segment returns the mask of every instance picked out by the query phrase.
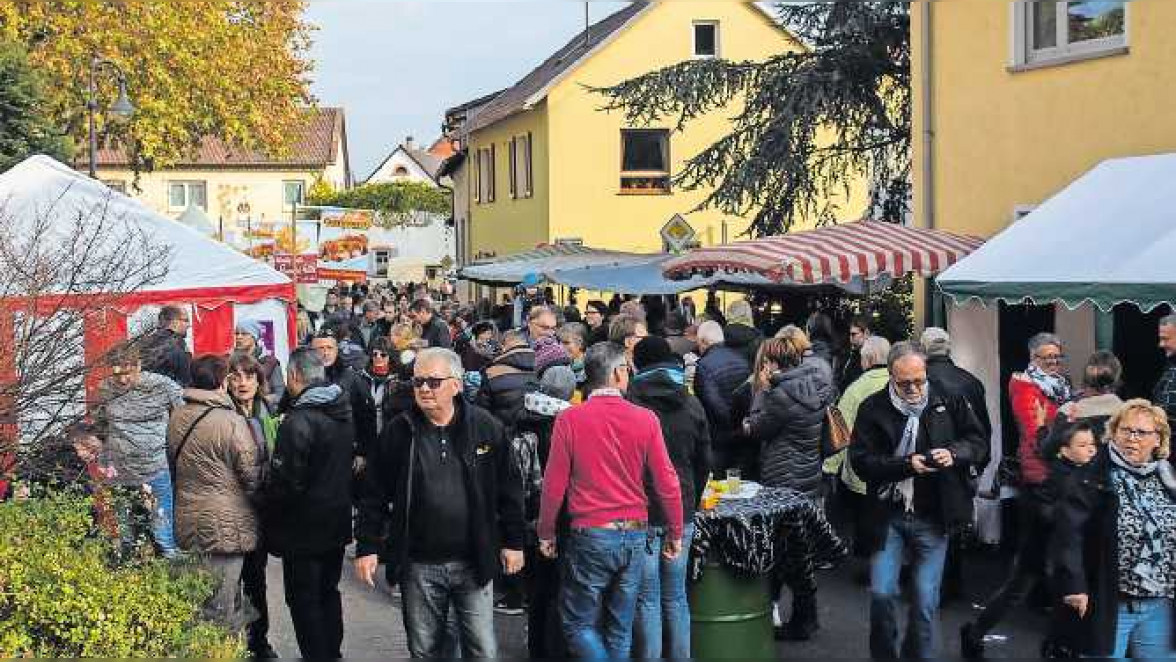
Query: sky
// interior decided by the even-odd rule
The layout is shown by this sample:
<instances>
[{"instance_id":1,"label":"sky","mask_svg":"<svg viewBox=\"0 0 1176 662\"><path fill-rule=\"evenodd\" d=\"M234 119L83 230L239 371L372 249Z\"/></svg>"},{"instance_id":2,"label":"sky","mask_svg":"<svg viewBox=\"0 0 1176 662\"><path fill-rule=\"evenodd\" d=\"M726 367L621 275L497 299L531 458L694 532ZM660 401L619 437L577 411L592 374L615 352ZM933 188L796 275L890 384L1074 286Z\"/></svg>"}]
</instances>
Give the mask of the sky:
<instances>
[{"instance_id":1,"label":"sky","mask_svg":"<svg viewBox=\"0 0 1176 662\"><path fill-rule=\"evenodd\" d=\"M316 27L311 55L316 62L312 91L322 106L341 106L345 108L351 164L357 182L364 180L405 137L412 135L417 143L430 143L439 136L444 109L512 85L584 28L584 2L571 0L310 0L306 19ZM589 4L590 19L595 22L622 7L626 3L595 0Z\"/></svg>"}]
</instances>

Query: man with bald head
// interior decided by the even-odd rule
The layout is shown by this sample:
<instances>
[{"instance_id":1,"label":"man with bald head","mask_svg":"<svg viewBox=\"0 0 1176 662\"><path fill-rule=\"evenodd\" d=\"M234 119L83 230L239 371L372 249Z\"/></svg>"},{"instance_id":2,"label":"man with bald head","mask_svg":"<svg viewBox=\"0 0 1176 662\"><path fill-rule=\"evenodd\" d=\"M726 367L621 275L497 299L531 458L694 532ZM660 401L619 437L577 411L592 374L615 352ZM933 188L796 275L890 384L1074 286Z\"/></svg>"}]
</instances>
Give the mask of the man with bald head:
<instances>
[{"instance_id":1,"label":"man with bald head","mask_svg":"<svg viewBox=\"0 0 1176 662\"><path fill-rule=\"evenodd\" d=\"M940 586L950 533L972 524L973 477L982 472L988 461L988 444L981 426L967 399L939 388L927 378L927 356L918 344L901 342L892 347L887 360L890 378L886 388L862 401L855 420L849 458L853 469L866 483L871 515L864 542L873 555L871 561L870 650L874 659L933 658ZM907 628L900 630L898 613L902 595L899 580L904 558L910 555L914 589Z\"/></svg>"}]
</instances>

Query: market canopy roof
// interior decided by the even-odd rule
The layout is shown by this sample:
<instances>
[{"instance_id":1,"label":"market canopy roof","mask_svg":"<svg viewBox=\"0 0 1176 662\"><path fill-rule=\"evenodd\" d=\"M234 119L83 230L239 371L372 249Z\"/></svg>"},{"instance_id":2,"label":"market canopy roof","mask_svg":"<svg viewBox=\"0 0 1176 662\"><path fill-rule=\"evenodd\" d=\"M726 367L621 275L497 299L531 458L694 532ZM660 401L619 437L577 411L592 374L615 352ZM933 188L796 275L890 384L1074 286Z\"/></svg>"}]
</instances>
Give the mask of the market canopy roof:
<instances>
[{"instance_id":1,"label":"market canopy roof","mask_svg":"<svg viewBox=\"0 0 1176 662\"><path fill-rule=\"evenodd\" d=\"M466 280L490 285L513 285L529 279L542 279L547 271L562 268L572 268L598 264L605 264L618 259L636 257L637 254L585 247L577 245L556 244L543 246L529 251L496 258L464 267L460 272L460 277Z\"/></svg>"},{"instance_id":2,"label":"market canopy roof","mask_svg":"<svg viewBox=\"0 0 1176 662\"><path fill-rule=\"evenodd\" d=\"M677 278L700 274L706 276L718 273L756 273L773 283L848 285L853 288L867 288L875 281L892 279L912 272L924 276L932 276L976 249L984 242L980 238L877 221L857 221L810 230L698 249L666 263L665 272L668 277Z\"/></svg>"},{"instance_id":3,"label":"market canopy roof","mask_svg":"<svg viewBox=\"0 0 1176 662\"><path fill-rule=\"evenodd\" d=\"M971 298L1012 301L1030 300L1041 303L1059 301L1072 308L1088 301L1106 311L1121 302L1131 302L1146 311L1164 303L1176 304L1176 175L1176 154L1106 160L987 242L982 248L941 274L937 280L941 290L959 300Z\"/></svg>"}]
</instances>

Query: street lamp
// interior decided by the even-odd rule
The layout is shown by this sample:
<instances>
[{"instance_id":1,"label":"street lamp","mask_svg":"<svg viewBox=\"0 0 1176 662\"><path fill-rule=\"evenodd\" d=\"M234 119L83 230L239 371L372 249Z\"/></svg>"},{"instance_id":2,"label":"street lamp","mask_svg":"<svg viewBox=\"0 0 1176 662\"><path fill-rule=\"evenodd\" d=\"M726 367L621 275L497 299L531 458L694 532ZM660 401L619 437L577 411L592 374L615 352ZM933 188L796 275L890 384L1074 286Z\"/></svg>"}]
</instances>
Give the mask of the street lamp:
<instances>
[{"instance_id":1,"label":"street lamp","mask_svg":"<svg viewBox=\"0 0 1176 662\"><path fill-rule=\"evenodd\" d=\"M97 89L96 80L98 71L103 67L107 68L114 73L119 93L115 102L107 109L110 114L125 118L131 116L135 109L127 95L126 77L122 70L113 62L93 55L90 63L87 105L89 129L89 174L91 178L96 178L96 166L97 138L95 116L97 109Z\"/></svg>"}]
</instances>

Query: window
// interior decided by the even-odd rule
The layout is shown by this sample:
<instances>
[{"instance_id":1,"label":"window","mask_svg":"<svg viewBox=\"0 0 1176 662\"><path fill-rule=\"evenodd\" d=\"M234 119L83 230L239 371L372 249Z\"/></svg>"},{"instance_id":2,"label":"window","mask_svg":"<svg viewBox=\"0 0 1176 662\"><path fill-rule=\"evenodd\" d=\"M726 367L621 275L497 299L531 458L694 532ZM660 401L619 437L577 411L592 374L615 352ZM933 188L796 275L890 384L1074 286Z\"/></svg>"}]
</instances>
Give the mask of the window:
<instances>
[{"instance_id":1,"label":"window","mask_svg":"<svg viewBox=\"0 0 1176 662\"><path fill-rule=\"evenodd\" d=\"M102 180L102 183L110 189L117 192L125 195L127 191L126 181L122 180Z\"/></svg>"},{"instance_id":2,"label":"window","mask_svg":"<svg viewBox=\"0 0 1176 662\"><path fill-rule=\"evenodd\" d=\"M622 145L622 156L620 184L622 193L666 193L670 192L669 151L669 131L664 129L625 129L621 131Z\"/></svg>"},{"instance_id":3,"label":"window","mask_svg":"<svg viewBox=\"0 0 1176 662\"><path fill-rule=\"evenodd\" d=\"M398 166L394 169L393 176L396 177L406 177L410 174L407 168L403 166Z\"/></svg>"},{"instance_id":4,"label":"window","mask_svg":"<svg viewBox=\"0 0 1176 662\"><path fill-rule=\"evenodd\" d=\"M173 210L183 210L190 206L196 206L207 211L206 181L174 181L169 183L169 208Z\"/></svg>"},{"instance_id":5,"label":"window","mask_svg":"<svg viewBox=\"0 0 1176 662\"><path fill-rule=\"evenodd\" d=\"M489 147L477 149L476 190L476 201L480 203L490 203L495 201L495 147L492 143Z\"/></svg>"},{"instance_id":6,"label":"window","mask_svg":"<svg viewBox=\"0 0 1176 662\"><path fill-rule=\"evenodd\" d=\"M304 203L305 189L305 183L300 180L283 181L283 207L288 208L294 205L300 205Z\"/></svg>"},{"instance_id":7,"label":"window","mask_svg":"<svg viewBox=\"0 0 1176 662\"><path fill-rule=\"evenodd\" d=\"M695 58L719 58L719 23L715 21L698 21L693 23L693 53Z\"/></svg>"},{"instance_id":8,"label":"window","mask_svg":"<svg viewBox=\"0 0 1176 662\"><path fill-rule=\"evenodd\" d=\"M1126 46L1126 20L1127 4L1125 0L1038 0L1029 2L1020 2L1015 5L1014 27L1017 37L1014 56L1015 64L1024 65L1077 58L1120 51Z\"/></svg>"},{"instance_id":9,"label":"window","mask_svg":"<svg viewBox=\"0 0 1176 662\"><path fill-rule=\"evenodd\" d=\"M531 134L527 133L526 135L513 137L510 144L510 193L512 198L531 198L533 193Z\"/></svg>"}]
</instances>

